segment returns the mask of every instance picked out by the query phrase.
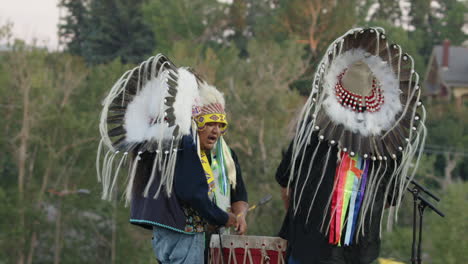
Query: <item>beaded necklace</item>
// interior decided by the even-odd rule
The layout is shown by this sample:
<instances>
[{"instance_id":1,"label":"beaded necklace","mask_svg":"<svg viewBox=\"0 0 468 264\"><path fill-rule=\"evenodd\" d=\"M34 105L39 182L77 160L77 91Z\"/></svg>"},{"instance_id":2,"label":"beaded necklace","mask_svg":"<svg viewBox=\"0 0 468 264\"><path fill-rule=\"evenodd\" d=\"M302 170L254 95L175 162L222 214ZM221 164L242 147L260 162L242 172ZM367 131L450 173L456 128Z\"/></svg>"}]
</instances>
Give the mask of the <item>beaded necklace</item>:
<instances>
[{"instance_id":1,"label":"beaded necklace","mask_svg":"<svg viewBox=\"0 0 468 264\"><path fill-rule=\"evenodd\" d=\"M339 103L343 106L355 112L360 112L358 113L367 112L375 112L379 111L384 102L383 92L380 88L380 83L379 85L374 77L372 81L372 86L371 95L367 96L363 96L349 91L342 85L342 79L346 71L346 68L338 77L338 81L335 87L335 91L336 97Z\"/></svg>"}]
</instances>

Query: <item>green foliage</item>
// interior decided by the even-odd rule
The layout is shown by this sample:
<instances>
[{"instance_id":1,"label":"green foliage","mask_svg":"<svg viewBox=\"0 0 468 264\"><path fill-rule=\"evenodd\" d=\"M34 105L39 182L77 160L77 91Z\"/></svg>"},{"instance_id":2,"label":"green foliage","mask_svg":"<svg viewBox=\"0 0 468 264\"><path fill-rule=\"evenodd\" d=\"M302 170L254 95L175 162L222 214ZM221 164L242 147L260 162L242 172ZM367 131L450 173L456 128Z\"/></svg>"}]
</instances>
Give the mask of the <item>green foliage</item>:
<instances>
[{"instance_id":1,"label":"green foliage","mask_svg":"<svg viewBox=\"0 0 468 264\"><path fill-rule=\"evenodd\" d=\"M8 190L8 188L2 184L0 187L0 198L2 202L0 206L0 227L2 231L0 234L0 252L2 256L2 260L0 260L0 263L12 263L16 260L11 254L7 254L7 252L14 252L15 246L11 241L18 236L19 230L12 220L15 219L11 216L17 216L17 210L15 207L16 201L15 199L16 197L14 192ZM12 186L13 188L16 186Z\"/></svg>"},{"instance_id":2,"label":"green foliage","mask_svg":"<svg viewBox=\"0 0 468 264\"><path fill-rule=\"evenodd\" d=\"M389 233L385 233L382 238L382 246L380 256L384 258L390 258L395 260L402 261L405 263L410 263L411 253L412 228L408 226L403 226L399 225L393 232Z\"/></svg>"},{"instance_id":3,"label":"green foliage","mask_svg":"<svg viewBox=\"0 0 468 264\"><path fill-rule=\"evenodd\" d=\"M446 0L444 1L438 1L440 8L436 12L443 15L438 17L434 14L432 14L433 21L432 22L433 38L434 36L433 43L441 44L444 39L449 39L455 45L459 45L467 39L467 35L462 29L466 23L465 17L467 10L467 5L466 1L450 0Z\"/></svg>"},{"instance_id":4,"label":"green foliage","mask_svg":"<svg viewBox=\"0 0 468 264\"><path fill-rule=\"evenodd\" d=\"M424 217L422 254L423 258L423 262L438 264L464 263L466 259L466 254L465 250L468 246L465 236L466 230L468 230L468 212L465 207L468 197L468 183L464 183L451 185L445 192L440 195L441 201L437 206L447 216L443 218L428 209L425 210ZM410 222L403 226L399 226L394 232L384 234L382 247L381 256L387 258L392 258L409 264L411 253L412 230ZM411 203L410 197L407 197L407 204ZM412 210L408 205L407 212ZM412 216L408 213L408 217Z\"/></svg>"},{"instance_id":5,"label":"green foliage","mask_svg":"<svg viewBox=\"0 0 468 264\"><path fill-rule=\"evenodd\" d=\"M180 42L190 42L194 45L201 45L208 46L213 48L230 46L234 45L239 51L239 55L244 57L248 56L247 51L248 41L255 36L260 36L259 32L265 31L265 27L271 29L275 29L271 24L272 0L236 0L230 5L214 0L184 0L165 2L157 0L150 0L143 7L145 20L147 24L151 25L152 30L156 36L165 36L158 39L157 52L168 53ZM271 34L270 30L267 30L266 34Z\"/></svg>"},{"instance_id":6,"label":"green foliage","mask_svg":"<svg viewBox=\"0 0 468 264\"><path fill-rule=\"evenodd\" d=\"M151 54L155 46L155 36L147 24L143 22L142 6L143 0L136 1L110 0L89 0L70 1L64 0L59 4L67 9L70 14L64 18L62 22L59 26L59 35L64 40L68 50L73 54L82 55L88 63L95 64L106 63L118 58L124 63L138 63Z\"/></svg>"},{"instance_id":7,"label":"green foliage","mask_svg":"<svg viewBox=\"0 0 468 264\"><path fill-rule=\"evenodd\" d=\"M123 263L134 262L147 263L152 254L149 242L145 243L134 243L127 239L134 232L128 224L128 209L121 206L114 208L107 202L100 200L100 187L96 182L94 162L96 147L98 140L98 114L100 110L100 103L111 85L129 65L123 65L117 60L107 65L98 66L88 69L82 59L64 53L48 53L44 50L19 45L14 47L14 51L1 58L0 88L3 95L0 101L2 120L0 147L7 155L0 155L0 173L2 180L0 187L0 197L3 202L0 208L0 226L3 230L0 236L0 254L7 263L14 263L21 252L25 258L30 254L35 263L52 263L57 253L57 259L65 263L104 263L111 259L112 225L123 226L114 236L116 257ZM17 177L20 164L18 150L24 145L19 141L10 139L21 137L25 122L28 124L27 157L26 163L27 169L24 196L18 196ZM143 256L132 256L131 252L136 252L136 246ZM90 194L78 194L79 189L89 190ZM24 222L16 220L22 217L24 211ZM18 244L10 243L17 240ZM26 104L29 110L25 112ZM15 254L5 254L9 251Z\"/></svg>"},{"instance_id":8,"label":"green foliage","mask_svg":"<svg viewBox=\"0 0 468 264\"><path fill-rule=\"evenodd\" d=\"M379 5L377 9L374 13L371 18L371 20L384 20L394 25L397 24L401 24L402 11L400 8L400 2L396 1L377 0L378 5Z\"/></svg>"},{"instance_id":9,"label":"green foliage","mask_svg":"<svg viewBox=\"0 0 468 264\"><path fill-rule=\"evenodd\" d=\"M58 26L59 31L59 35L70 53L76 55L83 55L83 48L85 44L87 35L89 30L89 14L88 10L86 6L89 1L83 0L61 0L59 3L59 7L64 8L69 13L67 16L61 17L61 21Z\"/></svg>"},{"instance_id":10,"label":"green foliage","mask_svg":"<svg viewBox=\"0 0 468 264\"><path fill-rule=\"evenodd\" d=\"M146 2L143 7L143 13L147 24L151 26L151 30L158 40L157 51L165 53L169 52L175 44L181 41L191 42L195 44L206 43L212 41L213 33L211 29L219 26L220 19L223 15L222 8L224 6L215 0L190 0L168 1L151 0Z\"/></svg>"},{"instance_id":11,"label":"green foliage","mask_svg":"<svg viewBox=\"0 0 468 264\"><path fill-rule=\"evenodd\" d=\"M456 109L454 105L449 106L445 105L436 105L429 105L429 119L427 125L429 130L433 133L429 134L428 143L431 144L444 145L449 146L468 147L468 136L466 132L468 128L468 119L465 114Z\"/></svg>"},{"instance_id":12,"label":"green foliage","mask_svg":"<svg viewBox=\"0 0 468 264\"><path fill-rule=\"evenodd\" d=\"M429 183L433 182L436 186L444 188L452 181L461 180L467 180L468 171L467 169L468 159L466 153L466 149L468 149L468 137L465 132L468 128L468 121L466 115L454 106L435 103L428 105L429 110L428 113L429 118L427 124L429 134L427 140L427 150L433 162L428 168L431 168L425 173L419 173L423 178L427 179ZM449 176L446 171L449 166L455 166L450 163L458 163Z\"/></svg>"},{"instance_id":13,"label":"green foliage","mask_svg":"<svg viewBox=\"0 0 468 264\"><path fill-rule=\"evenodd\" d=\"M463 29L465 22L465 16L467 8L466 1L450 0L439 1L419 0L412 0L409 14L411 18L411 23L415 30L409 33L412 40L416 40L420 43L418 51L424 58L424 62L428 61L434 45L441 45L444 39L449 39L453 45L460 45L466 40L467 36Z\"/></svg>"},{"instance_id":14,"label":"green foliage","mask_svg":"<svg viewBox=\"0 0 468 264\"><path fill-rule=\"evenodd\" d=\"M90 7L90 19L89 24L91 28L89 33L86 48L84 55L90 63L102 63L109 62L116 58L120 58L123 63L138 63L150 55L155 45L155 38L148 25L144 23L141 8L143 1L141 0L136 1L110 0L101 1L96 0L91 2Z\"/></svg>"},{"instance_id":15,"label":"green foliage","mask_svg":"<svg viewBox=\"0 0 468 264\"><path fill-rule=\"evenodd\" d=\"M12 32L13 24L10 22L8 22L0 26L0 43L1 45L5 45L7 46L11 44Z\"/></svg>"},{"instance_id":16,"label":"green foliage","mask_svg":"<svg viewBox=\"0 0 468 264\"><path fill-rule=\"evenodd\" d=\"M333 1L317 0L312 1L304 0L282 1L278 1L276 8L271 11L272 15L269 21L270 25L266 27L261 35L265 39L272 40L278 43L293 41L302 45L303 51L300 58L307 61L309 67L305 67L295 80L289 84L291 89L296 90L302 95L308 96L310 92L315 69L320 60L322 55L332 41L355 25L358 20L355 12L348 12L355 9L356 13L360 9L356 7L358 0Z\"/></svg>"},{"instance_id":17,"label":"green foliage","mask_svg":"<svg viewBox=\"0 0 468 264\"><path fill-rule=\"evenodd\" d=\"M448 264L463 263L466 259L466 248L468 248L468 242L465 236L468 229L468 212L465 207L468 201L468 185L466 182L461 184L455 184L449 187L446 192L442 197L442 201L439 208L447 215L444 219L435 214L428 212L428 224L424 233L425 251L432 263Z\"/></svg>"}]
</instances>

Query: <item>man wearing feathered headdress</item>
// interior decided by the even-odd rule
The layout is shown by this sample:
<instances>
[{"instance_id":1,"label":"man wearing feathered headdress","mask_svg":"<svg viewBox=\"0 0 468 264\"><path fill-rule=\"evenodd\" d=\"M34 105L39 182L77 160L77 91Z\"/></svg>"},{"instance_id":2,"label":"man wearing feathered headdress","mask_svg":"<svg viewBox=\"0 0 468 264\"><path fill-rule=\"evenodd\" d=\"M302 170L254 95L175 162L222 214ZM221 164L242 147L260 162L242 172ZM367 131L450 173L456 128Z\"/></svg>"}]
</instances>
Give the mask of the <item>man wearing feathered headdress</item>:
<instances>
[{"instance_id":1,"label":"man wearing feathered headdress","mask_svg":"<svg viewBox=\"0 0 468 264\"><path fill-rule=\"evenodd\" d=\"M389 44L382 28L357 28L349 31L330 45L315 74L311 94L303 109L296 128L296 134L277 171L276 178L281 187L287 206L287 214L280 233L288 242L289 263L352 263L367 264L372 262L379 256L381 225L385 205L394 205L397 212L403 194L416 171L426 136L425 119L425 110L420 101L419 75L414 71L414 60L396 44ZM396 219L396 214L389 214L389 223Z\"/></svg>"},{"instance_id":2,"label":"man wearing feathered headdress","mask_svg":"<svg viewBox=\"0 0 468 264\"><path fill-rule=\"evenodd\" d=\"M247 195L237 157L227 145L223 137L228 126L223 95L214 87L209 85L188 68L176 68L165 56L159 55L149 59L133 70L126 73L114 86L105 101L101 119L101 128L102 142L98 152L101 153L102 144L106 145L109 149L104 158L102 173L98 170L104 187L103 198L109 198L118 174L118 170L127 156L132 156L126 196L131 205L131 223L153 231L153 246L157 259L162 263L204 263L205 233L208 224L220 227L235 227L239 234L244 234L246 230ZM112 168L113 160L118 153L123 154L112 180ZM116 124L115 128L107 129L108 124Z\"/></svg>"}]
</instances>

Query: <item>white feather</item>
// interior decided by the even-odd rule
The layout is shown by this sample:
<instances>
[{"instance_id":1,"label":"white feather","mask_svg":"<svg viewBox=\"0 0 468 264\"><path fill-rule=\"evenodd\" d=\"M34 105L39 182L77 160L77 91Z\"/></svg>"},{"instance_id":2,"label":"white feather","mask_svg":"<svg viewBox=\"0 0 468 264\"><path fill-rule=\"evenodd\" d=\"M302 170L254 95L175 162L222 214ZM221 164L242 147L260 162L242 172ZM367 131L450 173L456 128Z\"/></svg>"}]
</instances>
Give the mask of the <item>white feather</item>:
<instances>
[{"instance_id":1,"label":"white feather","mask_svg":"<svg viewBox=\"0 0 468 264\"><path fill-rule=\"evenodd\" d=\"M225 107L225 100L223 94L214 87L204 82L203 81L200 85L200 102L202 106L208 105L210 104L217 103L221 104L224 109Z\"/></svg>"},{"instance_id":2,"label":"white feather","mask_svg":"<svg viewBox=\"0 0 468 264\"><path fill-rule=\"evenodd\" d=\"M144 85L141 91L127 107L127 110L125 114L125 119L124 126L127 132L126 139L127 142L142 142L151 139L151 135L157 135L151 128L151 120L156 120L163 110L161 100L167 92L168 87L164 80L166 76L167 72L165 71L155 79L151 80Z\"/></svg>"},{"instance_id":3,"label":"white feather","mask_svg":"<svg viewBox=\"0 0 468 264\"><path fill-rule=\"evenodd\" d=\"M127 132L126 141L130 143L143 142L147 140L158 141L165 139L172 139L172 132L176 126L168 127L166 123L162 122L167 107L164 103L163 99L169 95L166 79L169 73L166 69L156 78L148 82L143 86L141 91L127 107L124 126ZM184 135L190 134L192 107L197 96L198 98L197 83L195 76L184 68L178 69L178 81L177 92L173 106L176 123L179 127L181 133Z\"/></svg>"},{"instance_id":4,"label":"white feather","mask_svg":"<svg viewBox=\"0 0 468 264\"><path fill-rule=\"evenodd\" d=\"M192 119L192 107L196 105L199 97L198 84L195 76L185 68L179 68L178 71L179 76L178 81L178 90L174 104L175 113L176 121L176 125L179 125L181 131L184 136L190 134L191 125Z\"/></svg>"}]
</instances>

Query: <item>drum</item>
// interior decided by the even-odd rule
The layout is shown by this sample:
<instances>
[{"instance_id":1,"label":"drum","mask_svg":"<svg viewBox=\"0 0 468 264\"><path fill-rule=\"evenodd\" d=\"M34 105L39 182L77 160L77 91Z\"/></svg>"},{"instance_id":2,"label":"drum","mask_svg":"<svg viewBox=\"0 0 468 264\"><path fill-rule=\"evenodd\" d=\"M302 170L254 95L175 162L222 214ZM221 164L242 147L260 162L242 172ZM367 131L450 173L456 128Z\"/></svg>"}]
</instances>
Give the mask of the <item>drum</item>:
<instances>
[{"instance_id":1,"label":"drum","mask_svg":"<svg viewBox=\"0 0 468 264\"><path fill-rule=\"evenodd\" d=\"M220 242L220 236L216 234L211 235L210 248L210 254L209 263L214 264L284 264L286 251L287 241L278 237L254 236L224 235L221 236L221 245ZM222 244L222 251L223 261L221 258L220 249Z\"/></svg>"}]
</instances>

